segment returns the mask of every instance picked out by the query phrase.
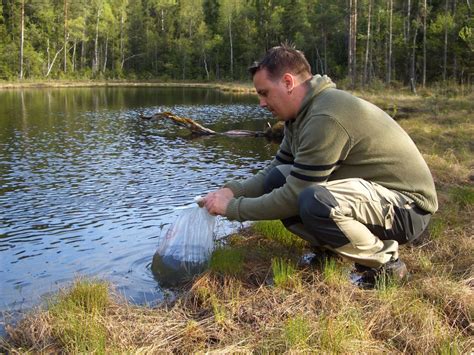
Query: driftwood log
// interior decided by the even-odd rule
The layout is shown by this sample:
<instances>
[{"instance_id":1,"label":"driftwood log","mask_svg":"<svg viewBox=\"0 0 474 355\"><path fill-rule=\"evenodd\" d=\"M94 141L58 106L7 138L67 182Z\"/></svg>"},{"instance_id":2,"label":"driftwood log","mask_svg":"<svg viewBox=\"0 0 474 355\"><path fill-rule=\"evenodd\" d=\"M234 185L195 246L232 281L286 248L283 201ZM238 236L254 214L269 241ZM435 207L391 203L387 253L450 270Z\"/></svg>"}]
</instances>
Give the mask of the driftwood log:
<instances>
[{"instance_id":1,"label":"driftwood log","mask_svg":"<svg viewBox=\"0 0 474 355\"><path fill-rule=\"evenodd\" d=\"M261 137L266 137L272 139L281 139L283 136L283 126L282 122L278 122L273 126L267 123L268 127L261 131L239 130L232 130L224 132L217 132L202 125L190 118L177 116L169 112L160 112L154 114L151 116L146 116L140 113L140 118L145 120L162 119L167 119L179 126L189 129L194 135L217 135L238 136Z\"/></svg>"}]
</instances>

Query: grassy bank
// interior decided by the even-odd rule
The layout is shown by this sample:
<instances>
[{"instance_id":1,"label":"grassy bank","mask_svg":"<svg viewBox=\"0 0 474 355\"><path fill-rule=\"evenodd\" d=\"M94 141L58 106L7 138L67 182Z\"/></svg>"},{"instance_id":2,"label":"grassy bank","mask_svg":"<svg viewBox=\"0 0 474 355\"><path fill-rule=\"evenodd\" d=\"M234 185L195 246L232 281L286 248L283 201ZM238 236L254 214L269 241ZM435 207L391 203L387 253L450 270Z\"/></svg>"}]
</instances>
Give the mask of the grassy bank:
<instances>
[{"instance_id":1,"label":"grassy bank","mask_svg":"<svg viewBox=\"0 0 474 355\"><path fill-rule=\"evenodd\" d=\"M39 81L35 80L31 81L24 80L26 81L6 82L0 81L0 89L22 89L45 88L61 88L84 87L154 87L161 88L172 87L216 89L224 92L241 93L254 93L255 91L250 81L248 83L240 82L233 83L227 82L211 82L207 83L193 82L171 82L149 81L108 80L61 80Z\"/></svg>"},{"instance_id":2,"label":"grassy bank","mask_svg":"<svg viewBox=\"0 0 474 355\"><path fill-rule=\"evenodd\" d=\"M425 234L417 244L401 247L401 255L411 272L411 279L404 286L387 281L374 290L363 290L351 285L347 276L352 264L342 260L325 264L322 269L297 267L296 262L308 246L285 231L279 222L259 222L250 230L230 236L227 244L213 253L210 270L186 284L176 302L155 308L138 307L128 304L113 293L113 286L97 281L80 280L53 298L44 309L33 311L18 323L7 328L8 338L1 340L0 350L11 352L95 352L99 353L132 352L269 352L273 353L299 351L350 353L470 353L474 347L473 315L474 311L474 225L472 219L474 204L473 168L474 102L472 97L449 98L444 96L417 97L400 95L387 97L366 92L361 95L389 110L416 141L432 170L438 190L440 208Z\"/></svg>"}]
</instances>

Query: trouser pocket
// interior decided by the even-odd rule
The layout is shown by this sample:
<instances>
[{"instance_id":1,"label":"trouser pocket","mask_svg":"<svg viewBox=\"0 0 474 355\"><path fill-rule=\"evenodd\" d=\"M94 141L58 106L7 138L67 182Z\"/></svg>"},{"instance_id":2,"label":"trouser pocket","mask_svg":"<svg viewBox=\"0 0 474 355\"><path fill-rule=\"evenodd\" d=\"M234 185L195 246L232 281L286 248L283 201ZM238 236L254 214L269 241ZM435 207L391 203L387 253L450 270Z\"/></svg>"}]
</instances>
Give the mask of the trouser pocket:
<instances>
[{"instance_id":1,"label":"trouser pocket","mask_svg":"<svg viewBox=\"0 0 474 355\"><path fill-rule=\"evenodd\" d=\"M414 241L421 235L428 225L431 218L431 214L419 208L413 203L403 208L393 205L393 220L391 228L386 228L383 239L390 239L398 241L399 244L403 244Z\"/></svg>"}]
</instances>

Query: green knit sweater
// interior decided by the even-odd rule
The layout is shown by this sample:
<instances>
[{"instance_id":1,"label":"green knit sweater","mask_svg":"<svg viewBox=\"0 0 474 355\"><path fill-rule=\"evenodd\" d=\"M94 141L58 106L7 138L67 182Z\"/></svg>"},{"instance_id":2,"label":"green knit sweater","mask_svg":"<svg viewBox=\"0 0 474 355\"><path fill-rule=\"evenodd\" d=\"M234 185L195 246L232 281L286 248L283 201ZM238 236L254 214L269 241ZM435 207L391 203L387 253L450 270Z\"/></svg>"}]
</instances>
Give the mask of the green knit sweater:
<instances>
[{"instance_id":1,"label":"green knit sweater","mask_svg":"<svg viewBox=\"0 0 474 355\"><path fill-rule=\"evenodd\" d=\"M377 183L387 188L401 192L414 200L417 206L428 212L433 213L437 210L437 199L433 179L426 163L414 143L405 131L386 113L374 105L336 88L334 83L326 76L315 75L308 85L308 90L296 119L285 123L284 138L274 160L263 170L244 181L232 181L224 185L233 191L234 195L227 208L226 215L229 219L242 221L247 220L261 220L284 219L298 214L297 198L300 192L308 186L333 180L352 178L360 178ZM263 190L263 183L266 175L271 169L280 164L293 164L291 172L283 186L266 195Z\"/></svg>"}]
</instances>

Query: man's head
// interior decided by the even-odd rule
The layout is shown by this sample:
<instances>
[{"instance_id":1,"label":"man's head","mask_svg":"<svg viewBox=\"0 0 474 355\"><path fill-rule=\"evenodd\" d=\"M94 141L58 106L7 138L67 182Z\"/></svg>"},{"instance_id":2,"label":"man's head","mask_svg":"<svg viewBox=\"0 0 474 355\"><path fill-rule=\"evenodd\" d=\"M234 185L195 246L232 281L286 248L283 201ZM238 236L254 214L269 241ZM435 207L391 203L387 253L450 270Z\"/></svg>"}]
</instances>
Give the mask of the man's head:
<instances>
[{"instance_id":1,"label":"man's head","mask_svg":"<svg viewBox=\"0 0 474 355\"><path fill-rule=\"evenodd\" d=\"M258 62L254 62L249 71L253 78L257 72L263 69L267 70L270 79L276 81L281 78L282 75L287 72L297 76L302 76L304 77L311 76L311 68L303 53L292 46L287 44L281 44L283 45L274 47L268 50L262 59Z\"/></svg>"},{"instance_id":2,"label":"man's head","mask_svg":"<svg viewBox=\"0 0 474 355\"><path fill-rule=\"evenodd\" d=\"M255 62L249 69L260 100L260 106L268 109L281 120L285 121L296 117L302 102L306 93L306 87L301 84L312 78L311 68L303 53L288 45L279 46L271 48L259 62Z\"/></svg>"}]
</instances>

